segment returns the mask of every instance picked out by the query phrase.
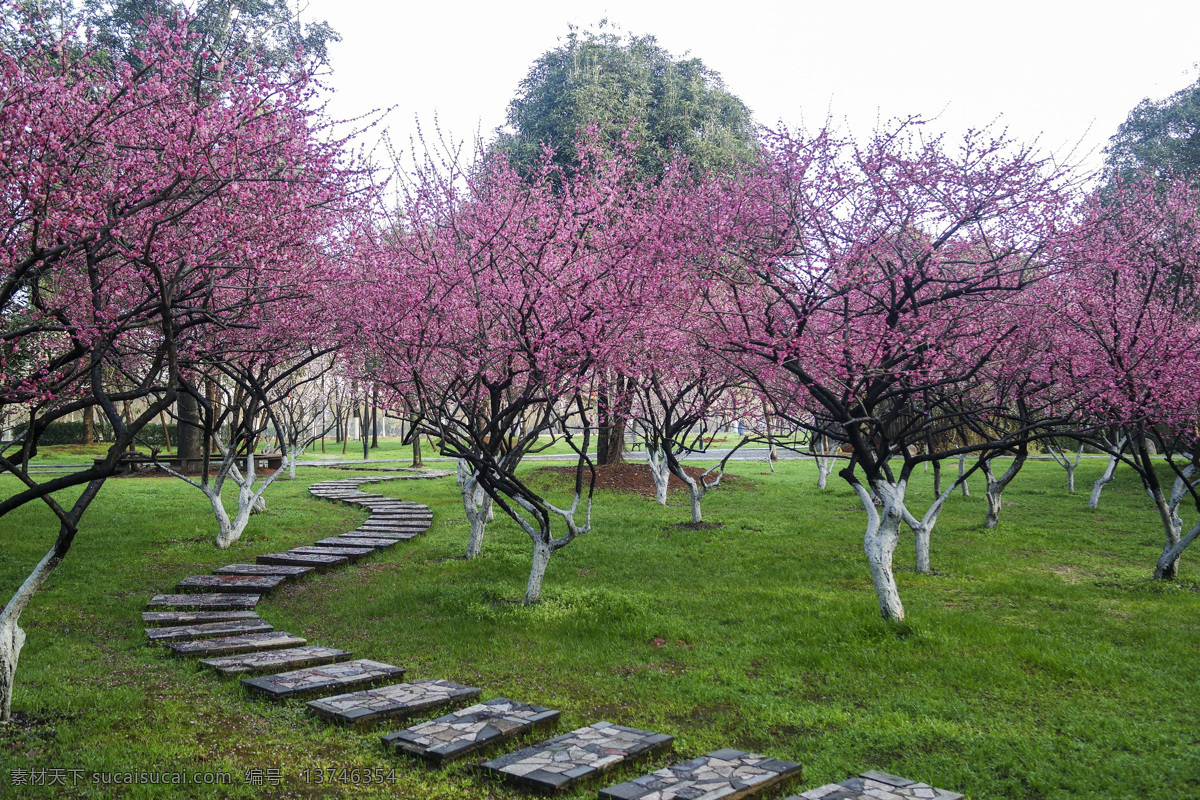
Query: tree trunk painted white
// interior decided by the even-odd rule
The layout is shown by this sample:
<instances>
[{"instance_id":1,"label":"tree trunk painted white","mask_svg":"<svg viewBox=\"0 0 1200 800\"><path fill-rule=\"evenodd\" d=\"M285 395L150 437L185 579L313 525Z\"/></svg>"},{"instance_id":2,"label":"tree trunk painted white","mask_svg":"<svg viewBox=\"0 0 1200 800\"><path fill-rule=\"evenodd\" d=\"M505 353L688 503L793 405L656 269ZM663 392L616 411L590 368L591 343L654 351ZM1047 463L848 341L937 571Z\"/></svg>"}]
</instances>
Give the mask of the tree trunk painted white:
<instances>
[{"instance_id":1,"label":"tree trunk painted white","mask_svg":"<svg viewBox=\"0 0 1200 800\"><path fill-rule=\"evenodd\" d=\"M287 450L288 472L288 476L289 480L295 480L297 477L297 466L298 456L305 450L297 444L289 445Z\"/></svg>"},{"instance_id":2,"label":"tree trunk painted white","mask_svg":"<svg viewBox=\"0 0 1200 800\"><path fill-rule=\"evenodd\" d=\"M986 493L987 510L985 516L985 529L995 529L998 525L998 518L1001 512L1003 491L1020 470L1025 462L1026 454L1022 452L1013 458L1013 462L1002 476L996 478L991 468L991 459L984 460L981 467L986 479Z\"/></svg>"},{"instance_id":3,"label":"tree trunk painted white","mask_svg":"<svg viewBox=\"0 0 1200 800\"><path fill-rule=\"evenodd\" d=\"M698 524L702 522L701 502L709 487L706 483L703 476L698 480L687 474L683 466L676 461L671 471L674 475L685 483L689 490L692 524Z\"/></svg>"},{"instance_id":4,"label":"tree trunk painted white","mask_svg":"<svg viewBox=\"0 0 1200 800\"><path fill-rule=\"evenodd\" d=\"M1105 485L1113 480L1119 460L1117 456L1111 455L1103 473L1095 482L1089 500L1088 505L1089 509L1097 509L1099 504L1101 493Z\"/></svg>"},{"instance_id":5,"label":"tree trunk painted white","mask_svg":"<svg viewBox=\"0 0 1200 800\"><path fill-rule=\"evenodd\" d=\"M492 507L492 499L479 483L466 461L459 459L457 466L457 477L460 488L465 513L470 525L470 532L466 554L468 559L474 558L480 555L485 534L486 524L493 518Z\"/></svg>"},{"instance_id":6,"label":"tree trunk painted white","mask_svg":"<svg viewBox=\"0 0 1200 800\"><path fill-rule=\"evenodd\" d=\"M1083 453L1083 445L1080 444L1077 454L1073 460L1068 457L1065 452L1061 452L1051 444L1047 443L1047 449L1057 463L1064 468L1067 474L1067 484L1069 493L1074 493L1075 489L1075 471L1079 464Z\"/></svg>"},{"instance_id":7,"label":"tree trunk painted white","mask_svg":"<svg viewBox=\"0 0 1200 800\"><path fill-rule=\"evenodd\" d=\"M1171 501L1179 488L1179 479L1176 483L1176 489L1170 501L1164 496L1160 489L1149 493L1158 509L1163 526L1165 539L1163 551L1156 565L1154 576L1159 579L1174 579L1177 574L1177 554L1174 558L1170 557L1177 549L1182 537L1182 521L1178 514L1177 503Z\"/></svg>"},{"instance_id":8,"label":"tree trunk painted white","mask_svg":"<svg viewBox=\"0 0 1200 800\"><path fill-rule=\"evenodd\" d=\"M958 456L958 476L961 483L961 487L962 497L970 497L969 486L966 480L964 480L966 455L963 454Z\"/></svg>"},{"instance_id":9,"label":"tree trunk painted white","mask_svg":"<svg viewBox=\"0 0 1200 800\"><path fill-rule=\"evenodd\" d=\"M822 490L826 489L828 478L832 472L835 459L829 456L817 456L818 476L817 487Z\"/></svg>"},{"instance_id":10,"label":"tree trunk painted white","mask_svg":"<svg viewBox=\"0 0 1200 800\"><path fill-rule=\"evenodd\" d=\"M534 540L532 563L526 591L523 602L527 604L539 602L545 572L551 555L553 551L550 542L540 537Z\"/></svg>"},{"instance_id":11,"label":"tree trunk painted white","mask_svg":"<svg viewBox=\"0 0 1200 800\"><path fill-rule=\"evenodd\" d=\"M873 485L875 495L882 499L882 509L876 509L870 492L858 482L853 484L868 515L868 524L864 539L864 550L867 557L882 616L888 621L901 622L905 616L892 568L894 554L899 538L899 528L904 519L903 501L906 485L902 482L894 484L878 482Z\"/></svg>"},{"instance_id":12,"label":"tree trunk painted white","mask_svg":"<svg viewBox=\"0 0 1200 800\"><path fill-rule=\"evenodd\" d=\"M670 472L665 456L661 448L647 444L646 451L647 460L655 488L655 499L658 504L665 506L667 502Z\"/></svg>"},{"instance_id":13,"label":"tree trunk painted white","mask_svg":"<svg viewBox=\"0 0 1200 800\"><path fill-rule=\"evenodd\" d=\"M34 595L63 559L57 556L53 547L39 562L10 599L0 614L0 723L8 723L10 719L12 698L15 681L15 673L21 650L26 639L25 632L19 627L19 618Z\"/></svg>"},{"instance_id":14,"label":"tree trunk painted white","mask_svg":"<svg viewBox=\"0 0 1200 800\"><path fill-rule=\"evenodd\" d=\"M915 566L917 573L928 574L932 573L930 550L931 533L936 524L945 503L957 486L953 485L937 495L935 501L919 521L908 511L906 506L902 506L905 520L915 534Z\"/></svg>"}]
</instances>

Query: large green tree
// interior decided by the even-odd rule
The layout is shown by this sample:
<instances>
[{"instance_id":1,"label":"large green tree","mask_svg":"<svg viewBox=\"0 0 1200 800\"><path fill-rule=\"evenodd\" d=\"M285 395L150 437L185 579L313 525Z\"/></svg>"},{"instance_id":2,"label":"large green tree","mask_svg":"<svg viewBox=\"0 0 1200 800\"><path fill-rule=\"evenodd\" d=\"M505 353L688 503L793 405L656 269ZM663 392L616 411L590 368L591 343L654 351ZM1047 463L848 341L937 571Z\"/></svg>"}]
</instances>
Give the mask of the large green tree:
<instances>
[{"instance_id":1,"label":"large green tree","mask_svg":"<svg viewBox=\"0 0 1200 800\"><path fill-rule=\"evenodd\" d=\"M1143 99L1129 114L1105 150L1110 174L1127 178L1141 172L1148 172L1162 178L1170 176L1189 176L1200 186L1200 80L1192 84L1161 100Z\"/></svg>"},{"instance_id":2,"label":"large green tree","mask_svg":"<svg viewBox=\"0 0 1200 800\"><path fill-rule=\"evenodd\" d=\"M725 171L753 158L757 150L755 125L746 104L726 89L719 75L697 58L676 58L658 44L653 36L624 36L613 33L603 21L595 31L572 28L562 45L543 54L535 61L508 108L507 127L498 130L495 147L521 166L537 162L546 144L555 149L558 164L572 164L578 159L573 143L579 130L594 124L604 139L614 141L627 133L637 145L637 163L643 174L654 175L678 152L684 154L697 171Z\"/></svg>"}]
</instances>

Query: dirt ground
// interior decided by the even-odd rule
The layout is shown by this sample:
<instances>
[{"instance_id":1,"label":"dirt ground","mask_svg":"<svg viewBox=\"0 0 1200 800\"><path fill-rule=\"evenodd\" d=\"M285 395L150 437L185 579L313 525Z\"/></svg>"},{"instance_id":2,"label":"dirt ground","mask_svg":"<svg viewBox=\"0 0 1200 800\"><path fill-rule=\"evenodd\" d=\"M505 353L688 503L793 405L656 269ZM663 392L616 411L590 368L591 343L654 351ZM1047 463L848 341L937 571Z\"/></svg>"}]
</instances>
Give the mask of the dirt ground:
<instances>
[{"instance_id":1,"label":"dirt ground","mask_svg":"<svg viewBox=\"0 0 1200 800\"><path fill-rule=\"evenodd\" d=\"M654 484L648 464L622 463L596 467L597 489L612 490L654 497L655 492ZM546 471L564 476L569 479L574 477L575 467L544 467ZM686 484L674 476L670 476L669 483L669 490L686 490ZM689 476L698 479L705 471L700 468L685 466L685 470ZM722 485L738 483L739 478L727 474L722 480Z\"/></svg>"}]
</instances>

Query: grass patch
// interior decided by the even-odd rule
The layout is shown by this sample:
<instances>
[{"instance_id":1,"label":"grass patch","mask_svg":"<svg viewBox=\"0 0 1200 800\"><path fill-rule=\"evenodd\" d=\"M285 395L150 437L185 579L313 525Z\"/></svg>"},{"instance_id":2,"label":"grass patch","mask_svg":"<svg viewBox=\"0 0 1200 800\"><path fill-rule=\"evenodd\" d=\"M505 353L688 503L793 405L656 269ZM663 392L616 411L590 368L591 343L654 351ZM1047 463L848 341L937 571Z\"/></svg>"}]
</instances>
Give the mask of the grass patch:
<instances>
[{"instance_id":1,"label":"grass patch","mask_svg":"<svg viewBox=\"0 0 1200 800\"><path fill-rule=\"evenodd\" d=\"M520 606L529 560L529 540L513 523L498 518L477 561L461 560L468 530L453 479L383 484L376 491L428 503L436 516L428 534L354 567L286 587L264 603L260 613L279 629L410 669L410 678L444 677L563 710L562 730L603 719L674 734L677 752L615 773L605 785L728 745L802 762L806 788L874 767L984 798L1200 797L1200 757L1197 740L1200 595L1194 554L1185 554L1177 584L1148 580L1162 538L1155 511L1127 469L1107 487L1099 511L1086 509L1087 491L1104 462L1081 464L1076 495L1066 495L1063 471L1052 463L1030 463L1010 488L998 531L984 532L982 497L951 499L933 536L933 576L915 574L911 539L903 542L895 560L909 622L890 626L880 620L860 544L865 516L854 495L838 481L819 493L812 464L782 461L772 475L757 461L730 464L740 480L707 495L704 518L721 528L687 531L686 497L676 493L667 508L627 493L599 492L594 513L595 530L552 557L541 605ZM434 770L384 753L375 738L327 727L303 713L303 705L254 702L241 688L145 645L138 613L148 596L192 574L350 529L365 513L308 497L306 484L346 471L305 469L299 481L277 483L268 493L269 513L256 517L232 552L212 548L214 525L202 494L176 480L112 480L97 499L69 557L23 616L29 636L21 661L14 707L25 722L0 733L0 796L127 797L310 797L519 798L526 794L452 766ZM0 582L7 596L53 540L49 514L31 506L0 521ZM107 786L89 783L92 774L151 770L231 774L229 786ZM12 770L81 769L85 780L63 787L13 787ZM315 783L316 769L394 770L395 784ZM281 771L279 786L245 784L251 769ZM918 472L909 498L933 498L930 477ZM559 481L543 474L533 480L552 491ZM595 797L592 783L567 797Z\"/></svg>"}]
</instances>

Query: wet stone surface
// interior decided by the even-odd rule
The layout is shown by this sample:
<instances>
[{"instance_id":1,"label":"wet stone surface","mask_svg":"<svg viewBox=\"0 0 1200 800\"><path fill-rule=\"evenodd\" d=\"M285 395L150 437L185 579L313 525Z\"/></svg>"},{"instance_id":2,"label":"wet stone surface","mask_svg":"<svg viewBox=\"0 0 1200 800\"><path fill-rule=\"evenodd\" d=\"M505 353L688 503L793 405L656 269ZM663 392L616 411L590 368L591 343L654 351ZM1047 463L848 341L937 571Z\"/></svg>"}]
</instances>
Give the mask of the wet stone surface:
<instances>
[{"instance_id":1,"label":"wet stone surface","mask_svg":"<svg viewBox=\"0 0 1200 800\"><path fill-rule=\"evenodd\" d=\"M202 592L252 593L268 594L287 578L280 576L239 575L192 575L176 584L176 591L181 593Z\"/></svg>"},{"instance_id":2,"label":"wet stone surface","mask_svg":"<svg viewBox=\"0 0 1200 800\"><path fill-rule=\"evenodd\" d=\"M486 701L382 737L384 746L413 754L437 763L456 759L544 724L550 724L558 720L561 712L538 706L516 702L502 697Z\"/></svg>"},{"instance_id":3,"label":"wet stone surface","mask_svg":"<svg viewBox=\"0 0 1200 800\"><path fill-rule=\"evenodd\" d=\"M353 658L352 652L321 646L309 645L301 647L290 648L206 659L199 662L202 666L210 667L225 676L251 676L317 666L347 661Z\"/></svg>"},{"instance_id":4,"label":"wet stone surface","mask_svg":"<svg viewBox=\"0 0 1200 800\"><path fill-rule=\"evenodd\" d=\"M266 575L281 576L288 579L297 579L314 571L313 567L259 564L230 564L215 570L214 573L220 575Z\"/></svg>"},{"instance_id":5,"label":"wet stone surface","mask_svg":"<svg viewBox=\"0 0 1200 800\"><path fill-rule=\"evenodd\" d=\"M255 620L259 619L257 612L253 611L148 611L142 613L142 619L144 624L149 627L158 626L175 626L214 622L220 622L240 620Z\"/></svg>"},{"instance_id":6,"label":"wet stone surface","mask_svg":"<svg viewBox=\"0 0 1200 800\"><path fill-rule=\"evenodd\" d=\"M375 552L374 548L358 548L315 546L306 546L290 549L289 553L301 555L322 555L326 554L345 557L352 563L365 556Z\"/></svg>"},{"instance_id":7,"label":"wet stone surface","mask_svg":"<svg viewBox=\"0 0 1200 800\"><path fill-rule=\"evenodd\" d=\"M168 643L165 645L180 656L197 657L227 655L271 649L277 649L300 646L306 644L306 639L281 631L274 631L267 633L249 634L208 639Z\"/></svg>"},{"instance_id":8,"label":"wet stone surface","mask_svg":"<svg viewBox=\"0 0 1200 800\"><path fill-rule=\"evenodd\" d=\"M398 540L394 539L382 539L359 537L351 537L339 536L320 540L315 543L316 546L327 547L354 547L380 549L394 546Z\"/></svg>"},{"instance_id":9,"label":"wet stone surface","mask_svg":"<svg viewBox=\"0 0 1200 800\"><path fill-rule=\"evenodd\" d=\"M448 680L429 679L415 682L391 685L369 690L343 694L309 702L308 707L319 716L350 726L363 725L383 718L402 718L429 709L455 702L477 698L481 693L481 689L462 685Z\"/></svg>"},{"instance_id":10,"label":"wet stone surface","mask_svg":"<svg viewBox=\"0 0 1200 800\"><path fill-rule=\"evenodd\" d=\"M598 797L608 800L691 800L702 797L708 800L735 800L761 792L786 780L798 778L802 768L799 764L733 749L722 749L689 761L659 770L645 776L601 790Z\"/></svg>"},{"instance_id":11,"label":"wet stone surface","mask_svg":"<svg viewBox=\"0 0 1200 800\"><path fill-rule=\"evenodd\" d=\"M255 608L262 596L258 594L243 594L212 593L208 594L155 594L147 604L146 609L203 610L249 610Z\"/></svg>"},{"instance_id":12,"label":"wet stone surface","mask_svg":"<svg viewBox=\"0 0 1200 800\"><path fill-rule=\"evenodd\" d=\"M323 573L335 567L348 564L350 560L343 556L336 556L323 550L318 553L307 553L303 554L283 552L269 553L257 556L256 561L263 565L277 565L310 567L319 573Z\"/></svg>"},{"instance_id":13,"label":"wet stone surface","mask_svg":"<svg viewBox=\"0 0 1200 800\"><path fill-rule=\"evenodd\" d=\"M366 659L359 659L318 667L295 670L254 678L245 678L241 681L248 689L265 694L274 699L284 699L296 697L329 695L348 689L359 689L377 685L391 680L402 679L405 669L391 665Z\"/></svg>"},{"instance_id":14,"label":"wet stone surface","mask_svg":"<svg viewBox=\"0 0 1200 800\"><path fill-rule=\"evenodd\" d=\"M548 740L517 752L483 763L480 768L511 780L545 791L558 791L615 766L631 758L670 747L674 740L672 736L617 725L607 722L600 722Z\"/></svg>"},{"instance_id":15,"label":"wet stone surface","mask_svg":"<svg viewBox=\"0 0 1200 800\"><path fill-rule=\"evenodd\" d=\"M374 538L381 539L386 539L393 542L406 541L421 534L417 531L398 532L389 530L367 529L358 529L342 534L338 537L347 540L352 539L365 538L370 539ZM346 545L351 546L350 541Z\"/></svg>"},{"instance_id":16,"label":"wet stone surface","mask_svg":"<svg viewBox=\"0 0 1200 800\"><path fill-rule=\"evenodd\" d=\"M802 793L786 800L962 800L963 794L936 788L929 785L886 773L872 770L838 784L828 784Z\"/></svg>"},{"instance_id":17,"label":"wet stone surface","mask_svg":"<svg viewBox=\"0 0 1200 800\"><path fill-rule=\"evenodd\" d=\"M233 635L270 632L274 630L273 626L261 619L250 619L177 626L150 628L146 631L150 643L223 637Z\"/></svg>"}]
</instances>

